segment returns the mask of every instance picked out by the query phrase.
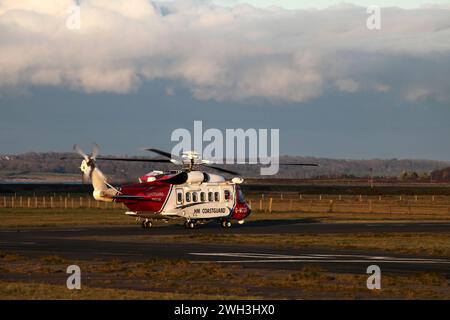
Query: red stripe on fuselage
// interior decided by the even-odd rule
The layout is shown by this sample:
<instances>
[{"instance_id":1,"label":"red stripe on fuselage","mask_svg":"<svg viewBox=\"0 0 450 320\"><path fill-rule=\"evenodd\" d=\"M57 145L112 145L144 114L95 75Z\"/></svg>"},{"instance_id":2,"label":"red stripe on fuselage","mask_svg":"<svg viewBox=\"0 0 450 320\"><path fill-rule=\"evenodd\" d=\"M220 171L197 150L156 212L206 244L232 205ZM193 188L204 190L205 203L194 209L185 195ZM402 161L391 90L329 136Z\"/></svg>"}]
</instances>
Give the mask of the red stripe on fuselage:
<instances>
[{"instance_id":1,"label":"red stripe on fuselage","mask_svg":"<svg viewBox=\"0 0 450 320\"><path fill-rule=\"evenodd\" d=\"M122 195L127 196L139 196L146 199L140 200L118 199L115 201L122 203L128 207L131 211L138 212L146 212L157 213L161 211L170 193L171 185L169 184L157 182L150 182L144 183L122 186L120 190Z\"/></svg>"}]
</instances>

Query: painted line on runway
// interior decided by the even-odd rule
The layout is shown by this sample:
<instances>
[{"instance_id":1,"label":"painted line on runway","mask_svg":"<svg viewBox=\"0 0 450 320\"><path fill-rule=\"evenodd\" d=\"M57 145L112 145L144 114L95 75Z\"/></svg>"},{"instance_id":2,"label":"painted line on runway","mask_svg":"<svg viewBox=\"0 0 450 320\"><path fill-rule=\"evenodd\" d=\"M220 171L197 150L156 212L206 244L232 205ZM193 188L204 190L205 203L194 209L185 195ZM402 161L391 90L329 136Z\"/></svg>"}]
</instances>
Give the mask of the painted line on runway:
<instances>
[{"instance_id":1,"label":"painted line on runway","mask_svg":"<svg viewBox=\"0 0 450 320\"><path fill-rule=\"evenodd\" d=\"M188 253L191 255L198 256L219 257L242 258L249 258L244 260L211 260L208 262L229 263L259 263L282 262L309 262L332 263L364 263L371 262L394 263L404 263L427 264L450 264L450 260L440 259L412 258L385 257L381 256L348 255L336 255L316 254L294 255L264 254L258 253ZM195 263L201 261L192 261Z\"/></svg>"},{"instance_id":2,"label":"painted line on runway","mask_svg":"<svg viewBox=\"0 0 450 320\"><path fill-rule=\"evenodd\" d=\"M224 264L228 263L232 264L243 263L369 263L374 262L369 260L324 260L302 259L271 259L267 260L205 260L189 261L192 263L219 263ZM377 261L383 263L408 264L450 264L450 262L444 263L440 262L418 261L383 260L384 261Z\"/></svg>"}]
</instances>

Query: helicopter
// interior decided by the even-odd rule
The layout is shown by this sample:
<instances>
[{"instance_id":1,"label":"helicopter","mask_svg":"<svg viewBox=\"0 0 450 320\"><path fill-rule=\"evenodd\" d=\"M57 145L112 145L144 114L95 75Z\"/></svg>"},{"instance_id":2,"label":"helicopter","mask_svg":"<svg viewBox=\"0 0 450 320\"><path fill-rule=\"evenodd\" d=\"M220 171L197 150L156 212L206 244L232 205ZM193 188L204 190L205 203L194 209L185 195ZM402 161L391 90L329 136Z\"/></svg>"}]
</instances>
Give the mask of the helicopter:
<instances>
[{"instance_id":1,"label":"helicopter","mask_svg":"<svg viewBox=\"0 0 450 320\"><path fill-rule=\"evenodd\" d=\"M213 161L206 159L201 159L198 153L193 151L183 152L180 157L164 151L152 148L144 149L164 157L164 159L103 157L99 156L100 147L94 143L91 155L87 155L78 145L74 145L74 151L83 158L80 168L84 180L90 180L93 187L93 198L98 201L122 203L128 208L126 215L135 218L140 222L143 228L150 229L155 221L160 220L167 222L174 219L183 220L185 229L193 229L197 226L212 221L218 221L223 228L230 228L234 221L242 225L251 213L251 207L245 199L241 186L244 180L237 172L215 166ZM97 160L116 161L135 161L155 163L170 163L181 167L177 170L167 171L154 170L138 178L138 183L124 185L119 187L112 186L97 165ZM235 176L227 180L223 176L200 170L201 166ZM286 164L290 165L317 166L317 164Z\"/></svg>"}]
</instances>

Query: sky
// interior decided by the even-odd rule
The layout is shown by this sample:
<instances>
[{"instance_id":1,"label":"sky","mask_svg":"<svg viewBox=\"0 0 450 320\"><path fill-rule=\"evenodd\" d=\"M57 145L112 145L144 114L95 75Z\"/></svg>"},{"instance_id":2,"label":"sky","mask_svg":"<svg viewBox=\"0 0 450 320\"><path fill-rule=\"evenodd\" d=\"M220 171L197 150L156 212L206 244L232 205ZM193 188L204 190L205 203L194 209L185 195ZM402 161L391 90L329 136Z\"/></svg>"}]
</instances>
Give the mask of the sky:
<instances>
[{"instance_id":1,"label":"sky","mask_svg":"<svg viewBox=\"0 0 450 320\"><path fill-rule=\"evenodd\" d=\"M92 142L100 144L104 154L144 154L141 147L155 147L169 150L176 144L170 141L171 132L178 128L193 129L194 120L202 120L204 128L280 129L280 154L352 159L384 158L450 159L450 1L434 1L423 6L421 1L369 1L382 7L380 29L368 30L367 1L350 1L355 5L337 5L332 1L210 1L89 0L80 1L80 24L77 28L73 6L79 2L70 0L52 1L0 0L0 153L19 153L31 151L70 151L73 144L78 143L87 149ZM312 4L321 10L309 10Z\"/></svg>"},{"instance_id":2,"label":"sky","mask_svg":"<svg viewBox=\"0 0 450 320\"><path fill-rule=\"evenodd\" d=\"M360 6L366 6L377 5L381 7L398 7L408 9L413 9L430 3L437 4L449 4L449 0L432 0L428 1L420 0L360 0L346 1L324 0L251 0L215 0L214 3L218 5L229 6L246 3L258 7L277 6L288 9L294 9L317 8L322 9L333 6L342 2L349 3Z\"/></svg>"}]
</instances>

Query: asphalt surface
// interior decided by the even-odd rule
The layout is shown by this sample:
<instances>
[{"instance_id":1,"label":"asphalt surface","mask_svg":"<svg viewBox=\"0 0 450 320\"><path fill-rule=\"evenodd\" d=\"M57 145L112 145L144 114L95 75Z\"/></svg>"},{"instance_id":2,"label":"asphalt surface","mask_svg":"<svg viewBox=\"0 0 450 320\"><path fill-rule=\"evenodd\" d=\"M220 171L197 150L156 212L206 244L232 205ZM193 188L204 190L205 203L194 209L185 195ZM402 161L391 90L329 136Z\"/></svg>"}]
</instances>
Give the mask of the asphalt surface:
<instances>
[{"instance_id":1,"label":"asphalt surface","mask_svg":"<svg viewBox=\"0 0 450 320\"><path fill-rule=\"evenodd\" d=\"M0 229L0 251L17 253L25 256L36 257L50 255L59 255L69 259L80 260L102 259L109 260L115 258L125 261L143 261L156 258L171 259L185 259L195 263L216 262L226 264L240 264L246 267L281 269L300 269L308 264L319 265L331 271L364 274L369 265L378 265L383 272L392 273L427 272L438 272L450 277L450 259L378 252L323 249L286 249L275 246L258 245L228 244L224 245L214 244L159 243L141 242L130 237L141 236L195 234L268 234L313 234L317 235L333 233L398 232L421 233L448 233L450 246L450 223L364 223L360 224L340 223L313 223L303 220L273 220L248 223L243 225L235 225L230 229L223 229L217 224L204 225L192 230L185 230L181 225L168 225L146 230L137 226L46 228L10 229ZM101 240L93 240L92 236L101 237L120 237L121 241Z\"/></svg>"}]
</instances>

